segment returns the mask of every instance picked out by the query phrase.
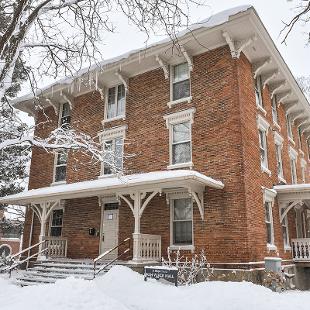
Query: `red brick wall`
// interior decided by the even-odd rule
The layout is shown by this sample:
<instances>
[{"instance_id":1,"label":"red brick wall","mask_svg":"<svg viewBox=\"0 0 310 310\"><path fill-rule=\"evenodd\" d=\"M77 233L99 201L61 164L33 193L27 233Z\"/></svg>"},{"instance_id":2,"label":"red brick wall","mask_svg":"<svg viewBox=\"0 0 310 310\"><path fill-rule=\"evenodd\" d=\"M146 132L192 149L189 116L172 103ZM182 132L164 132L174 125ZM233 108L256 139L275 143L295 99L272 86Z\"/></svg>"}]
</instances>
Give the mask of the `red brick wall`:
<instances>
[{"instance_id":1,"label":"red brick wall","mask_svg":"<svg viewBox=\"0 0 310 310\"><path fill-rule=\"evenodd\" d=\"M163 72L159 69L144 73L129 79L129 90L126 101L126 119L106 123L105 128L126 124L128 128L126 136L125 154L134 155L124 160L126 173L147 172L157 170L166 170L169 160L169 133L163 118L164 115L192 107L196 108L192 130L194 169L204 174L224 182L225 186L223 190L206 189L204 200L204 208L205 220L201 220L197 206L194 207L194 243L197 251L204 248L211 262L244 262L260 260L268 254L266 250L266 234L264 218L263 197L261 186L270 188L277 183L274 143L272 130L268 136L268 154L271 177L261 172L259 154L256 118L258 112L255 105L254 86L251 70L251 65L243 55L237 60L232 59L229 49L225 46L194 57L194 69L191 75L192 102L177 104L172 108L168 108L169 94L169 81L165 80ZM100 209L97 198L67 200L65 208L63 236L68 239L68 257L95 257L99 250L99 237L88 236L88 227L100 227ZM104 105L98 93L93 92L75 98L72 114L72 127L94 136L103 129L101 123L104 117ZM145 210L141 220L141 233L161 234L163 254L170 243L170 215L164 195L152 200ZM100 172L100 164L91 162L88 156L80 152L70 152L68 162L67 183L96 179ZM30 189L51 185L53 177L53 155L47 154L42 150L34 149L30 177ZM120 209L119 236L120 242L133 232L133 216L129 207L122 203ZM280 107L279 115L282 135L284 139L283 153L284 173L286 180L290 182L290 175L285 122L283 108ZM275 204L273 211L276 241L280 255L284 257L282 235L279 220L278 206ZM37 134L45 135L56 126L57 119L51 107L45 110L51 121L37 128ZM272 125L271 114L271 104L267 87L264 91L264 101L267 112L266 118ZM24 248L28 245L32 211L27 213L25 228ZM33 234L33 243L39 236L39 222L35 219ZM290 228L293 237L294 213L290 217ZM42 122L44 117L41 111L37 122Z\"/></svg>"}]
</instances>

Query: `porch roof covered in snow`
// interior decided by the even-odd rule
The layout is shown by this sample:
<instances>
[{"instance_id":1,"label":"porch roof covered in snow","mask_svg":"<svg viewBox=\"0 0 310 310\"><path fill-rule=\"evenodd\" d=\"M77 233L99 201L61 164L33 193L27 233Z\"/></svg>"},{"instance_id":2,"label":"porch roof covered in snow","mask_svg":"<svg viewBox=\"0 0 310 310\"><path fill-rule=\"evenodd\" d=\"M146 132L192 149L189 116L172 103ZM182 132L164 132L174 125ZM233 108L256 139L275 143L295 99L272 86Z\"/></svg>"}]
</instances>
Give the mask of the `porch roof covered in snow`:
<instances>
[{"instance_id":1,"label":"porch roof covered in snow","mask_svg":"<svg viewBox=\"0 0 310 310\"><path fill-rule=\"evenodd\" d=\"M217 181L198 172L191 170L175 170L173 171L160 171L147 173L135 174L125 176L103 177L95 180L66 184L35 189L27 191L21 193L0 198L0 203L22 205L26 205L67 199L109 195L113 194L120 195L129 194L140 190L144 192L156 190L160 192L170 189L179 188L185 188L193 192L201 192L206 186L217 189L221 189L225 186L221 181Z\"/></svg>"}]
</instances>

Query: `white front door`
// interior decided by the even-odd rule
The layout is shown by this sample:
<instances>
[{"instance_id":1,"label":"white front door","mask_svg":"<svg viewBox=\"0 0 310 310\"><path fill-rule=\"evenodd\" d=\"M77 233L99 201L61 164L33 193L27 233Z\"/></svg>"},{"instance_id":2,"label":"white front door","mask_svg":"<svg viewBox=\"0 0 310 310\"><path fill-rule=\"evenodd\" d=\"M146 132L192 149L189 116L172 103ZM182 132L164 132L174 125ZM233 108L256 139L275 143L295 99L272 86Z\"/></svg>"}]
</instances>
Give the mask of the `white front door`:
<instances>
[{"instance_id":1,"label":"white front door","mask_svg":"<svg viewBox=\"0 0 310 310\"><path fill-rule=\"evenodd\" d=\"M101 254L113 248L118 245L118 230L119 222L118 218L119 212L118 207L118 203L110 203L104 205L103 209L102 222L101 245ZM117 249L112 252L103 258L104 259L111 260L117 258L118 253Z\"/></svg>"}]
</instances>

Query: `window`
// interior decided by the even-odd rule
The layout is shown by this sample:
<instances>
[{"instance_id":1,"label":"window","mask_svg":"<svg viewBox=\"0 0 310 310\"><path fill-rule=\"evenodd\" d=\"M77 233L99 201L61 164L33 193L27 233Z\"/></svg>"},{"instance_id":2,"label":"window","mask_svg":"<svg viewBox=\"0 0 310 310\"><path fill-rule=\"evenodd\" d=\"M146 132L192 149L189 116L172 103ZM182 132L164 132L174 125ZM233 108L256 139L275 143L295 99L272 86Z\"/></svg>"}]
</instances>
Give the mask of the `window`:
<instances>
[{"instance_id":1,"label":"window","mask_svg":"<svg viewBox=\"0 0 310 310\"><path fill-rule=\"evenodd\" d=\"M259 130L259 142L260 152L261 166L268 169L268 165L267 150L267 144L265 131L261 130Z\"/></svg>"},{"instance_id":2,"label":"window","mask_svg":"<svg viewBox=\"0 0 310 310\"><path fill-rule=\"evenodd\" d=\"M262 97L262 87L261 76L258 76L255 80L255 92L256 104L257 106L262 108L264 107Z\"/></svg>"},{"instance_id":3,"label":"window","mask_svg":"<svg viewBox=\"0 0 310 310\"><path fill-rule=\"evenodd\" d=\"M282 228L282 233L284 244L284 248L288 248L290 247L289 238L288 224L288 220L287 215L286 215L283 220L281 224ZM284 210L285 209L281 209L281 215L283 214Z\"/></svg>"},{"instance_id":4,"label":"window","mask_svg":"<svg viewBox=\"0 0 310 310\"><path fill-rule=\"evenodd\" d=\"M291 146L289 149L290 164L291 176L291 180L292 184L296 184L297 182L297 174L296 163L298 154Z\"/></svg>"},{"instance_id":5,"label":"window","mask_svg":"<svg viewBox=\"0 0 310 310\"><path fill-rule=\"evenodd\" d=\"M69 126L71 122L71 111L70 106L68 102L64 103L62 105L60 117L60 126L65 127L69 127Z\"/></svg>"},{"instance_id":6,"label":"window","mask_svg":"<svg viewBox=\"0 0 310 310\"><path fill-rule=\"evenodd\" d=\"M67 151L61 151L57 153L56 154L55 172L54 175L54 182L59 182L64 181L66 180L67 162L68 154L67 156Z\"/></svg>"},{"instance_id":7,"label":"window","mask_svg":"<svg viewBox=\"0 0 310 310\"><path fill-rule=\"evenodd\" d=\"M120 126L108 129L107 129L102 132L100 138L102 142L104 150L104 160L102 164L101 171L101 175L109 175L118 173L122 172L123 168L124 143L127 126Z\"/></svg>"},{"instance_id":8,"label":"window","mask_svg":"<svg viewBox=\"0 0 310 310\"><path fill-rule=\"evenodd\" d=\"M172 239L173 245L192 245L193 242L192 237L193 230L192 209L192 198L183 198L181 199L176 199L172 200L173 204L172 217L172 231L173 237Z\"/></svg>"},{"instance_id":9,"label":"window","mask_svg":"<svg viewBox=\"0 0 310 310\"><path fill-rule=\"evenodd\" d=\"M192 166L192 149L191 132L191 128L193 120L193 116L195 112L194 108L167 115L164 116L169 132L170 165L167 167L172 169L179 166L185 167Z\"/></svg>"},{"instance_id":10,"label":"window","mask_svg":"<svg viewBox=\"0 0 310 310\"><path fill-rule=\"evenodd\" d=\"M260 115L258 115L257 119L257 123L259 139L260 158L262 171L267 172L268 174L272 173L268 170L268 159L267 152L268 154L267 147L267 136L268 130L270 126L268 122Z\"/></svg>"},{"instance_id":11,"label":"window","mask_svg":"<svg viewBox=\"0 0 310 310\"><path fill-rule=\"evenodd\" d=\"M275 94L272 99L272 116L273 122L274 124L278 124L278 119L277 104L277 99Z\"/></svg>"},{"instance_id":12,"label":"window","mask_svg":"<svg viewBox=\"0 0 310 310\"><path fill-rule=\"evenodd\" d=\"M107 102L106 115L106 119L112 119L118 117L124 117L125 115L125 88L123 84L108 89Z\"/></svg>"},{"instance_id":13,"label":"window","mask_svg":"<svg viewBox=\"0 0 310 310\"><path fill-rule=\"evenodd\" d=\"M302 149L302 132L301 127L298 127L298 137L299 145L299 149Z\"/></svg>"},{"instance_id":14,"label":"window","mask_svg":"<svg viewBox=\"0 0 310 310\"><path fill-rule=\"evenodd\" d=\"M290 121L290 116L288 115L286 115L286 122L287 128L287 132L289 139L293 140L292 128L291 119Z\"/></svg>"},{"instance_id":15,"label":"window","mask_svg":"<svg viewBox=\"0 0 310 310\"><path fill-rule=\"evenodd\" d=\"M277 169L278 177L282 179L283 179L284 175L283 177L283 172L282 155L282 146L276 144L276 155L277 165Z\"/></svg>"},{"instance_id":16,"label":"window","mask_svg":"<svg viewBox=\"0 0 310 310\"><path fill-rule=\"evenodd\" d=\"M267 236L267 244L269 245L273 245L274 243L274 235L273 228L272 209L272 202L268 201L267 200L264 204L265 208L265 221Z\"/></svg>"},{"instance_id":17,"label":"window","mask_svg":"<svg viewBox=\"0 0 310 310\"><path fill-rule=\"evenodd\" d=\"M189 70L188 63L183 63L172 67L172 101L180 100L181 99L190 97L190 74Z\"/></svg>"},{"instance_id":18,"label":"window","mask_svg":"<svg viewBox=\"0 0 310 310\"><path fill-rule=\"evenodd\" d=\"M173 125L172 151L172 164L178 164L191 162L191 126L190 122L186 122L182 123Z\"/></svg>"},{"instance_id":19,"label":"window","mask_svg":"<svg viewBox=\"0 0 310 310\"><path fill-rule=\"evenodd\" d=\"M119 137L112 140L105 141L104 144L105 153L103 174L106 175L115 174L121 172L123 168L123 137Z\"/></svg>"},{"instance_id":20,"label":"window","mask_svg":"<svg viewBox=\"0 0 310 310\"><path fill-rule=\"evenodd\" d=\"M58 237L62 236L63 218L63 209L57 209L52 211L52 215L50 223L50 236L54 237Z\"/></svg>"}]
</instances>

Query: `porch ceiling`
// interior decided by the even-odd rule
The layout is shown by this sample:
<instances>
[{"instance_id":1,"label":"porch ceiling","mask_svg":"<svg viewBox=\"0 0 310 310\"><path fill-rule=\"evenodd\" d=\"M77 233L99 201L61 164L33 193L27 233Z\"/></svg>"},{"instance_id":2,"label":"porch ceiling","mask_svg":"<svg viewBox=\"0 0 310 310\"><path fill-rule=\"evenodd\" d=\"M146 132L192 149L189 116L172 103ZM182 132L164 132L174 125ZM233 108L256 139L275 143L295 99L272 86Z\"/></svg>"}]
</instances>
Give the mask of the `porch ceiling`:
<instances>
[{"instance_id":1,"label":"porch ceiling","mask_svg":"<svg viewBox=\"0 0 310 310\"><path fill-rule=\"evenodd\" d=\"M190 170L176 170L172 171L161 171L124 176L114 177L105 177L94 180L68 184L47 187L26 191L21 193L0 198L0 203L22 205L26 205L51 201L55 201L63 199L67 199L87 197L98 196L113 194L129 194L134 191L144 190L155 190L162 191L174 188L203 188L207 186L216 189L222 189L225 185L220 181L215 180L196 171Z\"/></svg>"},{"instance_id":2,"label":"porch ceiling","mask_svg":"<svg viewBox=\"0 0 310 310\"><path fill-rule=\"evenodd\" d=\"M310 200L310 184L293 184L289 185L277 185L272 188L277 192L277 198L279 203L287 203L297 201L305 201Z\"/></svg>"}]
</instances>

